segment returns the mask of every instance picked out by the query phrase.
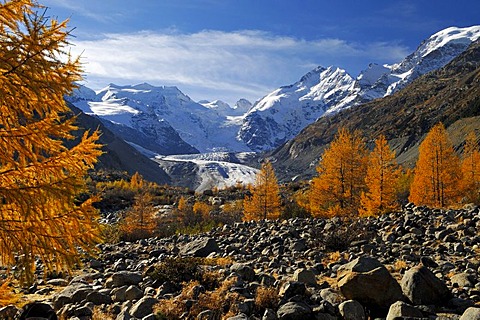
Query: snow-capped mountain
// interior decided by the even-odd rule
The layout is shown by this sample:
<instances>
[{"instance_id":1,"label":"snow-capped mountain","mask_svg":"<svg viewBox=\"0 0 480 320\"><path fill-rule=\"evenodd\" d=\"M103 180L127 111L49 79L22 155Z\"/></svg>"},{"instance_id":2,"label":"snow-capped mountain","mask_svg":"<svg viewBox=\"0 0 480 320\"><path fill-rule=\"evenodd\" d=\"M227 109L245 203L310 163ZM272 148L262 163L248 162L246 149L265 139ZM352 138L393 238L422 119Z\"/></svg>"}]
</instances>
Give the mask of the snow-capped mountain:
<instances>
[{"instance_id":1,"label":"snow-capped mountain","mask_svg":"<svg viewBox=\"0 0 480 320\"><path fill-rule=\"evenodd\" d=\"M305 75L301 80L292 85L279 88L256 102L244 118L238 137L242 140L254 151L260 151L269 150L296 136L302 129L322 116L332 114L344 109L378 98L393 94L421 75L444 66L454 58L467 49L469 45L480 37L480 25L466 28L451 27L443 30L433 35L421 43L417 50L397 64L391 65L370 64L355 80L345 70L335 67L319 67Z\"/></svg>"},{"instance_id":2,"label":"snow-capped mountain","mask_svg":"<svg viewBox=\"0 0 480 320\"><path fill-rule=\"evenodd\" d=\"M292 85L279 88L255 103L245 117L238 135L253 151L267 150L279 145L294 136L307 125L313 122L327 111L333 108L340 108L344 105L348 105L349 100L345 100L352 89L355 80L344 70L334 67L325 68L318 67L301 78L299 82Z\"/></svg>"},{"instance_id":3,"label":"snow-capped mountain","mask_svg":"<svg viewBox=\"0 0 480 320\"><path fill-rule=\"evenodd\" d=\"M175 87L157 87L147 84L128 86L110 85L98 92L82 87L67 99L88 114L95 114L105 123L107 127L138 148L165 155L172 154L220 151L260 151L269 150L296 136L303 128L325 115L331 115L341 110L391 94L399 90L422 74L442 67L465 50L469 44L480 37L480 25L466 28L451 27L436 33L421 43L417 50L395 65L371 64L355 78L339 67L318 67L305 75L298 82L275 90L256 102L253 106L247 100L240 100L232 107L220 100L195 102Z\"/></svg>"},{"instance_id":4,"label":"snow-capped mountain","mask_svg":"<svg viewBox=\"0 0 480 320\"><path fill-rule=\"evenodd\" d=\"M250 151L242 142L236 139L239 124L236 118L249 105L245 101L239 102L238 106L232 108L227 104L220 101L202 104L196 103L175 87L157 87L145 83L132 86L119 86L112 84L96 93L85 87L81 87L71 96L66 99L86 113L98 116L106 125L109 129L121 136L124 140L142 148L160 154L180 154L204 152L220 150Z\"/></svg>"}]
</instances>

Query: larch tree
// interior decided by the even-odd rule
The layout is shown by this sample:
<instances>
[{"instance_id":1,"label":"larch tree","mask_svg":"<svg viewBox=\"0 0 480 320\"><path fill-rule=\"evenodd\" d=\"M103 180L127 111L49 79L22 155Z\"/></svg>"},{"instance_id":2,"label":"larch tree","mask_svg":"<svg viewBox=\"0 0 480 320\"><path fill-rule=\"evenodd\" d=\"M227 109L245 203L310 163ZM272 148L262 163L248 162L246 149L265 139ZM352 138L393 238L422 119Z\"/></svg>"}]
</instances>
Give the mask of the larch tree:
<instances>
[{"instance_id":1,"label":"larch tree","mask_svg":"<svg viewBox=\"0 0 480 320\"><path fill-rule=\"evenodd\" d=\"M354 131L352 134L348 129L341 128L335 138L329 146L324 152L321 160L317 168L318 176L313 178L309 193L310 210L314 216L321 217L326 217L348 215L354 215L358 213L361 193L365 190L365 180L367 152L366 145L359 131Z\"/></svg>"},{"instance_id":2,"label":"larch tree","mask_svg":"<svg viewBox=\"0 0 480 320\"><path fill-rule=\"evenodd\" d=\"M265 161L262 165L260 170L256 176L254 185L250 187L251 195L244 198L244 219L247 221L251 220L270 219L276 219L280 217L281 205L279 187L273 167L270 161Z\"/></svg>"},{"instance_id":3,"label":"larch tree","mask_svg":"<svg viewBox=\"0 0 480 320\"><path fill-rule=\"evenodd\" d=\"M368 157L368 163L365 181L366 185L367 191L361 195L361 201L360 214L366 216L378 215L399 209L399 205L397 192L400 173L400 169L395 159L395 152L391 150L385 137L382 134L375 142L375 147Z\"/></svg>"},{"instance_id":4,"label":"larch tree","mask_svg":"<svg viewBox=\"0 0 480 320\"><path fill-rule=\"evenodd\" d=\"M431 129L419 147L419 157L414 170L414 176L410 191L409 200L417 205L424 205L434 207L441 208L458 203L460 194L459 189L459 184L461 176L461 172L460 161L447 134L446 130L443 124L439 123Z\"/></svg>"},{"instance_id":5,"label":"larch tree","mask_svg":"<svg viewBox=\"0 0 480 320\"><path fill-rule=\"evenodd\" d=\"M126 213L124 218L120 224L120 230L122 231L124 240L133 241L146 238L151 237L157 226L157 220L155 216L156 212L157 211L152 203L153 201L153 196L149 193L144 191L139 193L135 198L135 203Z\"/></svg>"},{"instance_id":6,"label":"larch tree","mask_svg":"<svg viewBox=\"0 0 480 320\"><path fill-rule=\"evenodd\" d=\"M74 139L72 131L77 129L74 117L67 117L71 112L64 102L64 95L71 93L75 86L75 82L81 79L80 61L69 56L66 23L47 18L37 11L45 12L41 6L30 0L0 1L0 223L0 263L7 266L17 265L22 280L30 284L33 280L36 259L40 258L46 271L70 270L80 259L80 251L92 252L93 245L99 240L98 214L93 205L94 199L80 200L77 196L85 190L84 176L94 165L101 151L97 141L100 133L85 134L74 147L67 148L64 141Z\"/></svg>"},{"instance_id":7,"label":"larch tree","mask_svg":"<svg viewBox=\"0 0 480 320\"><path fill-rule=\"evenodd\" d=\"M137 171L132 177L130 181L130 187L137 192L133 206L128 210L127 210L123 219L120 224L120 231L122 231L124 239L130 241L151 237L157 226L157 220L155 217L156 210L153 204L153 197L149 190L149 185Z\"/></svg>"},{"instance_id":8,"label":"larch tree","mask_svg":"<svg viewBox=\"0 0 480 320\"><path fill-rule=\"evenodd\" d=\"M473 131L467 135L463 152L461 165L462 173L462 185L461 190L466 202L480 204L480 153L476 134Z\"/></svg>"}]
</instances>

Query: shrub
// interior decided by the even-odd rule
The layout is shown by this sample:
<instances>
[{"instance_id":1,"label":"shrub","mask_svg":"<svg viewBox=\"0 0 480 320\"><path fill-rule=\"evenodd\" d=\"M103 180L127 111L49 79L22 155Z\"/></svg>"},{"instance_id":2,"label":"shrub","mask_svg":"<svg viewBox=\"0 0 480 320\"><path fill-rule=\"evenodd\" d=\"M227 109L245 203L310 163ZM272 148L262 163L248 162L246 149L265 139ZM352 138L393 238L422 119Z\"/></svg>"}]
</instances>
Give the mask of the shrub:
<instances>
[{"instance_id":1,"label":"shrub","mask_svg":"<svg viewBox=\"0 0 480 320\"><path fill-rule=\"evenodd\" d=\"M278 290L274 287L259 287L256 292L255 299L255 305L258 309L263 310L268 308L269 309L276 309L278 305L279 301Z\"/></svg>"},{"instance_id":2,"label":"shrub","mask_svg":"<svg viewBox=\"0 0 480 320\"><path fill-rule=\"evenodd\" d=\"M163 262L157 265L152 272L148 274L152 279L162 281L170 281L176 283L188 282L194 280L200 280L202 276L200 266L203 259L199 258L185 257L187 258L168 258Z\"/></svg>"},{"instance_id":3,"label":"shrub","mask_svg":"<svg viewBox=\"0 0 480 320\"><path fill-rule=\"evenodd\" d=\"M337 218L337 224L331 231L326 231L322 228L314 231L314 239L316 239L314 245L320 247L328 252L343 251L349 248L350 244L354 241L364 240L368 240L373 237L373 233L368 228L364 219L355 219L351 220L347 219L341 220ZM335 223L333 219L331 223Z\"/></svg>"}]
</instances>

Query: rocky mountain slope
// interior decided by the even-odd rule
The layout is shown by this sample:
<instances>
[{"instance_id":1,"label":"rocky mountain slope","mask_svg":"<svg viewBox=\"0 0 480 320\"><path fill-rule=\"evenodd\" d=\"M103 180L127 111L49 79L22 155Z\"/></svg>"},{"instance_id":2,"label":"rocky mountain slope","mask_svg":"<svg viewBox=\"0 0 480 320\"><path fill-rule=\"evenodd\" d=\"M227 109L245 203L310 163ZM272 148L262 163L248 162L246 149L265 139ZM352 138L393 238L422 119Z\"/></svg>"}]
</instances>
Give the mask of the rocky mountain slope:
<instances>
[{"instance_id":1,"label":"rocky mountain slope","mask_svg":"<svg viewBox=\"0 0 480 320\"><path fill-rule=\"evenodd\" d=\"M103 319L154 319L153 310L163 310L165 319L218 319L230 311L225 319L235 320L246 319L355 319L380 318L392 319L398 317L438 319L478 319L480 315L480 262L478 254L480 243L480 209L473 206L459 210L434 210L409 204L402 211L346 224L337 219L293 219L282 221L245 222L229 225L198 235L178 235L168 238L152 238L131 243L103 244L98 257L87 259L87 266L81 274L72 279L50 277L31 288L30 293L45 303L50 303L56 313L66 319L91 319L93 312L103 311ZM0 318L8 320L8 314L14 314L19 310L12 306L0 309ZM198 282L186 285L190 279Z\"/></svg>"},{"instance_id":2,"label":"rocky mountain slope","mask_svg":"<svg viewBox=\"0 0 480 320\"><path fill-rule=\"evenodd\" d=\"M324 148L333 140L335 134L340 127L362 130L365 136L372 141L381 134L385 135L390 144L397 153L399 162L410 166L414 164L419 144L425 135L432 126L441 121L446 126L455 145L460 148L468 131L477 130L480 126L480 44L477 40L464 52L444 67L424 75L418 78L408 86L392 95L363 104L327 117L323 117L313 124L304 129L299 135L270 154L275 160L276 172L280 173L283 179L290 179L294 177L308 178L315 174L315 168Z\"/></svg>"},{"instance_id":3,"label":"rocky mountain slope","mask_svg":"<svg viewBox=\"0 0 480 320\"><path fill-rule=\"evenodd\" d=\"M100 121L96 118L85 114L71 104L69 106L73 114L77 116L77 124L79 128L79 132L75 135L81 137L85 130L92 130L99 129L102 133L98 142L103 145L102 150L105 152L99 157L99 161L96 167L99 168L111 170L125 171L132 175L138 171L145 179L161 184L169 184L172 182L168 174L156 163L141 153L136 149L112 132Z\"/></svg>"},{"instance_id":4,"label":"rocky mountain slope","mask_svg":"<svg viewBox=\"0 0 480 320\"><path fill-rule=\"evenodd\" d=\"M345 109L379 98L393 94L421 75L442 67L465 50L471 43L480 37L480 25L466 28L459 28L453 27L445 29L433 35L421 43L417 50L397 64L381 66L373 63L354 80L345 70L335 67L319 67L307 74L297 83L277 89L255 103L244 119L238 136L254 151L263 151L272 149L297 135L303 128L323 115L330 115Z\"/></svg>"}]
</instances>

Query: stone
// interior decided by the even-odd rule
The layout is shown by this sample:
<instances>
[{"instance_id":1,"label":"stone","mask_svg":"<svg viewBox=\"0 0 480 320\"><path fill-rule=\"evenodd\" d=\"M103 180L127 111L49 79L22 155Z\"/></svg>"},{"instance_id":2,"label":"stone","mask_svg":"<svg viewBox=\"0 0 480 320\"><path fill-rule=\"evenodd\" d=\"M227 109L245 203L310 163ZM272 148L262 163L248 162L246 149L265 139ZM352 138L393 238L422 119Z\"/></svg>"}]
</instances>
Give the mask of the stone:
<instances>
[{"instance_id":1,"label":"stone","mask_svg":"<svg viewBox=\"0 0 480 320\"><path fill-rule=\"evenodd\" d=\"M312 312L310 308L306 305L302 303L292 302L287 303L280 306L277 312L277 316L279 320L303 320L309 317Z\"/></svg>"},{"instance_id":2,"label":"stone","mask_svg":"<svg viewBox=\"0 0 480 320\"><path fill-rule=\"evenodd\" d=\"M237 315L232 317L227 318L227 320L248 320L248 316L246 314L242 313L241 313Z\"/></svg>"},{"instance_id":3,"label":"stone","mask_svg":"<svg viewBox=\"0 0 480 320\"><path fill-rule=\"evenodd\" d=\"M391 275L386 268L377 260L371 257L363 256L352 261L340 267L337 274L338 282L338 286L343 295L350 300L355 300L368 307L375 308L388 309L390 305L400 300L404 300L401 288L397 281Z\"/></svg>"},{"instance_id":4,"label":"stone","mask_svg":"<svg viewBox=\"0 0 480 320\"><path fill-rule=\"evenodd\" d=\"M102 293L98 291L92 291L86 296L86 300L87 302L91 302L95 305L109 304L112 303L112 299L109 295Z\"/></svg>"},{"instance_id":5,"label":"stone","mask_svg":"<svg viewBox=\"0 0 480 320\"><path fill-rule=\"evenodd\" d=\"M421 311L414 307L406 303L401 301L397 301L397 302L391 305L388 312L386 320L393 320L399 317L419 318L423 318L423 313Z\"/></svg>"},{"instance_id":6,"label":"stone","mask_svg":"<svg viewBox=\"0 0 480 320\"><path fill-rule=\"evenodd\" d=\"M277 320L277 316L275 312L271 309L269 309L267 308L264 313L262 317L262 320Z\"/></svg>"},{"instance_id":7,"label":"stone","mask_svg":"<svg viewBox=\"0 0 480 320\"><path fill-rule=\"evenodd\" d=\"M338 306L340 314L341 314L344 320L365 320L366 318L365 312L363 306L357 301L353 300L350 300L343 302Z\"/></svg>"},{"instance_id":8,"label":"stone","mask_svg":"<svg viewBox=\"0 0 480 320\"><path fill-rule=\"evenodd\" d=\"M81 283L74 283L64 288L58 295L54 296L53 303L54 309L57 310L61 309L65 305L70 303L79 302L86 298L86 296L93 290L88 286Z\"/></svg>"},{"instance_id":9,"label":"stone","mask_svg":"<svg viewBox=\"0 0 480 320\"><path fill-rule=\"evenodd\" d=\"M136 318L140 318L140 319L152 313L153 313L153 307L159 300L155 298L146 296L148 297L144 297L134 304L131 309L130 312L131 315Z\"/></svg>"},{"instance_id":10,"label":"stone","mask_svg":"<svg viewBox=\"0 0 480 320\"><path fill-rule=\"evenodd\" d=\"M459 287L473 287L474 285L472 281L472 277L469 274L465 273L460 273L453 275L450 280L452 284L453 285Z\"/></svg>"},{"instance_id":11,"label":"stone","mask_svg":"<svg viewBox=\"0 0 480 320\"><path fill-rule=\"evenodd\" d=\"M7 320L13 319L11 320L15 319L15 315L19 312L19 309L13 305L9 305L0 308L0 319L9 319Z\"/></svg>"},{"instance_id":12,"label":"stone","mask_svg":"<svg viewBox=\"0 0 480 320\"><path fill-rule=\"evenodd\" d=\"M255 278L255 271L251 267L244 263L235 263L230 267L230 271L234 272L240 276L243 280L248 281L253 281Z\"/></svg>"},{"instance_id":13,"label":"stone","mask_svg":"<svg viewBox=\"0 0 480 320\"><path fill-rule=\"evenodd\" d=\"M301 296L305 295L306 289L306 287L304 283L296 281L288 281L283 284L279 291L279 296L285 299L285 300L290 298L294 296Z\"/></svg>"},{"instance_id":14,"label":"stone","mask_svg":"<svg viewBox=\"0 0 480 320\"><path fill-rule=\"evenodd\" d=\"M110 279L108 279L108 283L106 286L111 288L112 287L121 287L127 285L138 285L142 280L142 276L140 273L128 271L118 271L120 272L113 273Z\"/></svg>"},{"instance_id":15,"label":"stone","mask_svg":"<svg viewBox=\"0 0 480 320\"><path fill-rule=\"evenodd\" d=\"M125 299L128 300L138 300L142 298L144 294L142 290L136 286L132 285L125 290Z\"/></svg>"},{"instance_id":16,"label":"stone","mask_svg":"<svg viewBox=\"0 0 480 320\"><path fill-rule=\"evenodd\" d=\"M480 320L480 308L475 307L471 307L465 310L465 311L460 318L460 320Z\"/></svg>"},{"instance_id":17,"label":"stone","mask_svg":"<svg viewBox=\"0 0 480 320\"><path fill-rule=\"evenodd\" d=\"M316 286L317 284L316 278L314 273L313 271L302 268L296 270L293 275L293 280L305 283L307 285L312 286Z\"/></svg>"},{"instance_id":18,"label":"stone","mask_svg":"<svg viewBox=\"0 0 480 320\"><path fill-rule=\"evenodd\" d=\"M326 301L332 305L337 305L344 301L345 300L343 296L332 288L325 288L320 291L320 295L322 299Z\"/></svg>"},{"instance_id":19,"label":"stone","mask_svg":"<svg viewBox=\"0 0 480 320\"><path fill-rule=\"evenodd\" d=\"M418 265L408 270L403 277L401 283L401 287L404 294L414 305L441 305L450 298L451 295L445 283L439 279L426 267L422 265Z\"/></svg>"},{"instance_id":20,"label":"stone","mask_svg":"<svg viewBox=\"0 0 480 320\"><path fill-rule=\"evenodd\" d=\"M18 319L50 319L57 320L57 315L51 305L45 303L39 302L33 302L24 306ZM7 319L9 318L4 318Z\"/></svg>"},{"instance_id":21,"label":"stone","mask_svg":"<svg viewBox=\"0 0 480 320\"><path fill-rule=\"evenodd\" d=\"M210 254L214 252L218 252L220 251L219 247L217 243L214 239L210 238L202 238L192 241L187 244L180 250L180 254L188 256L201 257L206 257Z\"/></svg>"}]
</instances>

